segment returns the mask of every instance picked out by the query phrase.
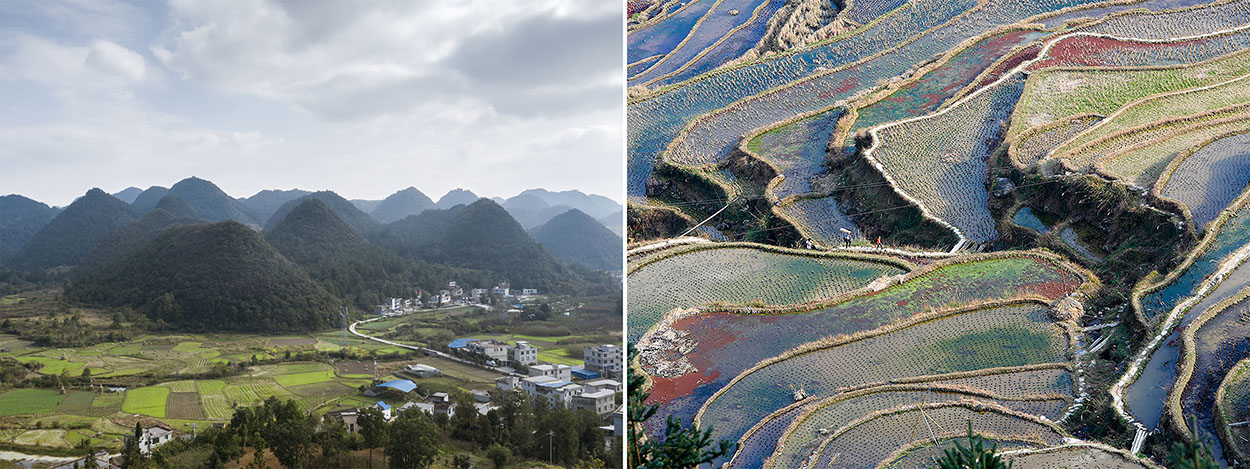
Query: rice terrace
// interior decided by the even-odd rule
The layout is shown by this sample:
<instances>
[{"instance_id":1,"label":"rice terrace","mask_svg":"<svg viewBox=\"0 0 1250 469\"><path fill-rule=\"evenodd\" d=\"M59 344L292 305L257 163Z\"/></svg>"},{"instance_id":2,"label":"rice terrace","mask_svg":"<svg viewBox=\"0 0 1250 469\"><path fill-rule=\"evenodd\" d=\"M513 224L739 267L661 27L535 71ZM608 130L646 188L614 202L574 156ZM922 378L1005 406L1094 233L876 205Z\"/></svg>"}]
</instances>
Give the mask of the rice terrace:
<instances>
[{"instance_id":1,"label":"rice terrace","mask_svg":"<svg viewBox=\"0 0 1250 469\"><path fill-rule=\"evenodd\" d=\"M632 427L639 437L660 443L678 421L732 447L702 465L735 468L930 467L974 432L1014 467L1175 467L1196 457L1220 468L1250 465L1250 146L1250 1L1238 0L793 0L642 0L629 2L628 42L628 331L632 368L656 413Z\"/></svg>"}]
</instances>

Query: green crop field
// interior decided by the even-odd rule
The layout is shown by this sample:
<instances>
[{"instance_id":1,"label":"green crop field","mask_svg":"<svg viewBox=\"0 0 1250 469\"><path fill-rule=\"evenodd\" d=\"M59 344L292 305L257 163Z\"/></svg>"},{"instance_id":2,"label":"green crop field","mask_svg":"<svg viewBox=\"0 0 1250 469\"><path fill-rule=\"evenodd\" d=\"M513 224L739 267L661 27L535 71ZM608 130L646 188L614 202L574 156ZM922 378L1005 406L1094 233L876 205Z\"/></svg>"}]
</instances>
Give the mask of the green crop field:
<instances>
[{"instance_id":1,"label":"green crop field","mask_svg":"<svg viewBox=\"0 0 1250 469\"><path fill-rule=\"evenodd\" d=\"M303 385L331 381L335 378L333 371L325 370L320 371L304 372L299 373L281 374L274 377L275 381L280 385L286 387Z\"/></svg>"},{"instance_id":2,"label":"green crop field","mask_svg":"<svg viewBox=\"0 0 1250 469\"><path fill-rule=\"evenodd\" d=\"M126 412L146 415L154 417L165 417L167 400L170 393L170 388L156 386L126 390L125 397L122 408Z\"/></svg>"},{"instance_id":3,"label":"green crop field","mask_svg":"<svg viewBox=\"0 0 1250 469\"><path fill-rule=\"evenodd\" d=\"M6 392L0 396L0 416L25 414L46 413L51 411L66 397L57 391L46 389L15 389Z\"/></svg>"},{"instance_id":4,"label":"green crop field","mask_svg":"<svg viewBox=\"0 0 1250 469\"><path fill-rule=\"evenodd\" d=\"M276 374L288 374L307 373L325 371L331 370L331 367L322 363L283 363L277 367Z\"/></svg>"}]
</instances>

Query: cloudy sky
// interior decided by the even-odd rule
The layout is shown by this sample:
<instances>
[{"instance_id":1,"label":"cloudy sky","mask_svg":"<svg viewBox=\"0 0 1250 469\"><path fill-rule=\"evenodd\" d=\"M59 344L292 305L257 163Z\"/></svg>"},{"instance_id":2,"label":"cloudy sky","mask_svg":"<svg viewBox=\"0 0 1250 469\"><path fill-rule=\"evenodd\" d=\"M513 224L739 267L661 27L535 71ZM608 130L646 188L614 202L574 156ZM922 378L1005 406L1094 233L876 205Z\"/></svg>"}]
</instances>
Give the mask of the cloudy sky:
<instances>
[{"instance_id":1,"label":"cloudy sky","mask_svg":"<svg viewBox=\"0 0 1250 469\"><path fill-rule=\"evenodd\" d=\"M512 196L526 188L575 189L620 199L623 192L622 1L364 1L276 0L151 1L83 0L51 1L0 0L0 194L17 193L54 205L64 205L94 186L113 193L128 186L170 185L189 175L210 179L236 198L271 188L331 189L349 198L379 198L413 185L435 199L452 188L463 187L485 196Z\"/></svg>"}]
</instances>

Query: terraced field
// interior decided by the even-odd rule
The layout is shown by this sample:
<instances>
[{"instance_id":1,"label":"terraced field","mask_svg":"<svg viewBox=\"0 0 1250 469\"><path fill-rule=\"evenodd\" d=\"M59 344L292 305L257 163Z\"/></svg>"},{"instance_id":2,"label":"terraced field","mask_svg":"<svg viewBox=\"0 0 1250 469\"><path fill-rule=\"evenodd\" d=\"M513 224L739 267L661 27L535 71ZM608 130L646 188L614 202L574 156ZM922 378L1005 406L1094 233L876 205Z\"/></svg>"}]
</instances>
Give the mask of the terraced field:
<instances>
[{"instance_id":1,"label":"terraced field","mask_svg":"<svg viewBox=\"0 0 1250 469\"><path fill-rule=\"evenodd\" d=\"M799 388L816 397L834 395L838 389L917 376L938 375L1004 367L1013 367L1065 361L1068 350L1068 339L1062 330L1051 325L1045 308L1032 305L1020 305L962 312L894 329L851 342L835 343L825 347L809 345L800 353L784 354L742 374L716 395L701 409L699 423L714 428L713 436L735 440L754 424L793 401L792 387ZM1015 346L1005 350L994 338L1009 338Z\"/></svg>"},{"instance_id":2,"label":"terraced field","mask_svg":"<svg viewBox=\"0 0 1250 469\"><path fill-rule=\"evenodd\" d=\"M1222 444L1232 459L1246 459L1250 454L1250 429L1242 425L1232 426L1236 423L1250 421L1250 359L1244 359L1231 367L1218 388L1214 404L1216 408L1215 423Z\"/></svg>"},{"instance_id":3,"label":"terraced field","mask_svg":"<svg viewBox=\"0 0 1250 469\"><path fill-rule=\"evenodd\" d=\"M718 312L714 307L692 316L676 315L638 341L642 369L652 374L652 400L660 406L660 416L674 415L688 421L698 413L700 425L711 425L717 436L734 441L746 435L750 428L788 405L796 388L813 396L835 395L840 388L868 385L917 375L943 375L987 368L1037 365L1060 368L1062 372L1036 375L1054 384L1052 399L1062 408L1075 397L1066 366L1069 340L1066 330L1051 324L1046 308L1029 303L991 307L988 314L964 310L965 317L1000 317L1008 322L987 326L989 330L954 336L931 349L932 334L924 332L910 339L901 329L833 349L841 353L887 353L876 358L855 359L873 365L835 371L818 371L806 379L780 378L797 370L822 369L818 362L806 363L823 353L811 352L789 358L787 350L822 343L822 337L855 337L876 329L887 329L911 323L921 332L941 321L925 319L927 312L954 304L977 304L1021 298L1057 300L1081 287L1085 275L1047 256L988 256L940 263L911 274L882 291L864 293L821 308L819 304L783 315ZM977 349L995 343L987 337L1007 334L1009 329L1018 332L1021 349L1008 351L993 345L999 353ZM912 357L936 367L908 373L906 364L883 361L887 356ZM1002 393L998 379L968 381ZM778 440L758 439L746 447L769 447ZM980 355L989 361L979 367L967 357ZM773 364L758 370L749 370L750 364L762 361ZM829 358L819 363L852 363L840 358ZM1052 404L1046 414L1058 418L1060 414ZM738 396L749 396L750 407L738 402ZM950 369L934 363L950 359ZM924 348L901 352L911 346ZM1034 369L1019 376L1033 376ZM780 423L771 433L782 431Z\"/></svg>"},{"instance_id":4,"label":"terraced field","mask_svg":"<svg viewBox=\"0 0 1250 469\"><path fill-rule=\"evenodd\" d=\"M1189 431L1177 416L1199 414L1199 434L1229 442L1250 417L1221 408L1242 405L1245 379L1232 367L1250 348L1250 334L1239 318L1250 313L1205 314L1250 286L1250 199L1250 0L998 1L865 0L839 3L829 18L811 12L810 29L792 30L784 42L767 32L754 48L733 59L709 45L725 31L760 19L707 16L709 30L688 29L689 44L719 53L713 66L695 66L655 79L662 59L642 61L653 52L632 49L627 141L628 193L633 206L693 207L690 233L706 240L630 256L628 338L637 346L633 369L645 375L656 414L642 428L656 438L670 416L738 446L713 467L920 467L965 437L967 421L1019 467L1158 467L1175 435ZM812 258L807 252L869 254L907 262L899 267L864 269L864 260ZM671 33L650 34L645 26L629 29L630 44L657 43ZM635 239L664 241L663 226L630 226ZM800 251L766 251L725 240L753 239ZM774 13L773 24L793 24L784 6ZM664 187L663 201L648 199L648 188ZM1234 444L1216 456L1243 459ZM701 200L703 193L727 194L729 200ZM1173 431L1147 439L1164 424ZM676 63L695 63L674 52ZM1145 247L1166 238L1170 246Z\"/></svg>"},{"instance_id":5,"label":"terraced field","mask_svg":"<svg viewBox=\"0 0 1250 469\"><path fill-rule=\"evenodd\" d=\"M1250 287L1213 305L1196 318L1184 332L1179 377L1168 398L1169 424L1183 434L1197 433L1202 438L1217 441L1217 423L1214 417L1214 405L1218 388L1232 368L1233 364L1250 357ZM1186 416L1196 416L1194 421L1187 421Z\"/></svg>"},{"instance_id":6,"label":"terraced field","mask_svg":"<svg viewBox=\"0 0 1250 469\"><path fill-rule=\"evenodd\" d=\"M628 282L639 290L630 299L629 337L638 338L671 311L716 304L751 306L762 308L798 305L831 298L864 286L880 277L904 273L903 263L870 257L840 256L771 249L766 247L744 244L680 250L645 265L632 267Z\"/></svg>"},{"instance_id":7,"label":"terraced field","mask_svg":"<svg viewBox=\"0 0 1250 469\"><path fill-rule=\"evenodd\" d=\"M1250 182L1250 132L1230 135L1221 135L1185 149L1164 171L1156 187L1161 196L1176 200L1186 207L1197 227L1205 229L1237 196Z\"/></svg>"}]
</instances>

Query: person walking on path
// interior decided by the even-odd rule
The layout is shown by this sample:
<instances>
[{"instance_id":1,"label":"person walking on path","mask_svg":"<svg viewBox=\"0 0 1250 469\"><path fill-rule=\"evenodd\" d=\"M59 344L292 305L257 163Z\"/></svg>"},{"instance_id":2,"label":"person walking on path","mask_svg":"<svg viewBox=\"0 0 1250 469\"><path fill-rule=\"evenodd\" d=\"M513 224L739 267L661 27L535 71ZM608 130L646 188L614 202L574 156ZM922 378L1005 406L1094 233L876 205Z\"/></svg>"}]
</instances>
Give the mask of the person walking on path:
<instances>
[{"instance_id":1,"label":"person walking on path","mask_svg":"<svg viewBox=\"0 0 1250 469\"><path fill-rule=\"evenodd\" d=\"M849 248L851 244L851 236L848 234L844 234L844 238L843 239L844 243L844 247Z\"/></svg>"}]
</instances>

